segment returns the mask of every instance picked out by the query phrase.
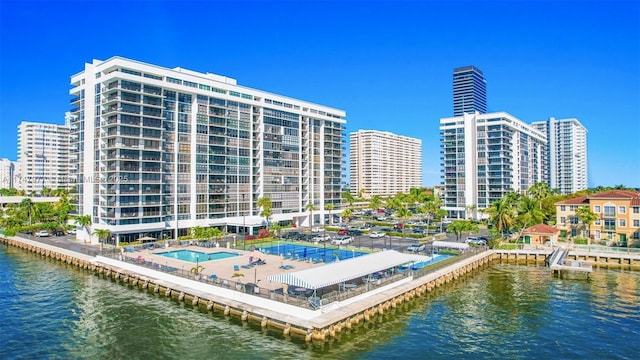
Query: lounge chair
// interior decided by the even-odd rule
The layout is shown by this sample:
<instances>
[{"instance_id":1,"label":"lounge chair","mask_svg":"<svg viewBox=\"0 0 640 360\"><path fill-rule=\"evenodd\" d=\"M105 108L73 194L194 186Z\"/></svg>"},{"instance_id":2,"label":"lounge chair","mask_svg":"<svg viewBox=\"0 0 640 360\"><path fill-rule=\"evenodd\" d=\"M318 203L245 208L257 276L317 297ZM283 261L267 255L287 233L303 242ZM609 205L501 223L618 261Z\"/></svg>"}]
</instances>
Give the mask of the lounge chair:
<instances>
[{"instance_id":1,"label":"lounge chair","mask_svg":"<svg viewBox=\"0 0 640 360\"><path fill-rule=\"evenodd\" d=\"M311 308L315 309L313 310L320 308L321 304L321 299L318 297L309 297L308 300L308 302Z\"/></svg>"},{"instance_id":2,"label":"lounge chair","mask_svg":"<svg viewBox=\"0 0 640 360\"><path fill-rule=\"evenodd\" d=\"M250 264L244 264L240 266L245 269L250 269L252 265Z\"/></svg>"}]
</instances>

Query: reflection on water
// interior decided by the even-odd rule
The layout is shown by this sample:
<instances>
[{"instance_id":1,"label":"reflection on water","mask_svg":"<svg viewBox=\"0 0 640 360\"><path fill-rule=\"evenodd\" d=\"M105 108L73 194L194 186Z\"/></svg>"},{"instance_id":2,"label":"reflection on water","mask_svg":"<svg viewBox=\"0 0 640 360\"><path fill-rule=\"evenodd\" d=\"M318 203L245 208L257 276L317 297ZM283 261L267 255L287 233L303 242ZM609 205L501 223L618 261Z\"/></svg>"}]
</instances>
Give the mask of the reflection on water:
<instances>
[{"instance_id":1,"label":"reflection on water","mask_svg":"<svg viewBox=\"0 0 640 360\"><path fill-rule=\"evenodd\" d=\"M402 358L411 359L466 359L489 358L499 359L576 358L635 358L640 352L640 315L640 273L597 269L589 280L565 280L551 277L547 268L497 264L408 304L402 304L400 308L325 343L305 343L299 339L286 338L280 332L262 330L258 324L243 324L236 318L226 318L218 312L210 313L149 292L129 287L11 248L0 248L0 319L4 327L0 340L0 358L19 359L49 358L54 359L171 359L178 358L201 359L343 359L347 358L376 359Z\"/></svg>"}]
</instances>

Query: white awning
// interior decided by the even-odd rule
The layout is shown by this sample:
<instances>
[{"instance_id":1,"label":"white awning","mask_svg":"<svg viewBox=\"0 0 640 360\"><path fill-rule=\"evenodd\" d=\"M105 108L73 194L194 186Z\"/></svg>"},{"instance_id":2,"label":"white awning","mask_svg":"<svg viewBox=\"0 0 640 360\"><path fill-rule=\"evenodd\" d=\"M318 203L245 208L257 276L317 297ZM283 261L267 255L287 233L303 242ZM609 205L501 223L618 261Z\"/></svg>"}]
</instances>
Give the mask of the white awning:
<instances>
[{"instance_id":1,"label":"white awning","mask_svg":"<svg viewBox=\"0 0 640 360\"><path fill-rule=\"evenodd\" d=\"M392 250L388 250L357 257L307 269L295 272L290 272L269 276L268 280L272 281L309 289L317 289L344 282L401 265L429 261L430 257L426 256L405 254Z\"/></svg>"},{"instance_id":2,"label":"white awning","mask_svg":"<svg viewBox=\"0 0 640 360\"><path fill-rule=\"evenodd\" d=\"M432 244L433 247L451 248L454 249L465 249L469 248L469 245L465 243L452 242L444 241L434 241Z\"/></svg>"}]
</instances>

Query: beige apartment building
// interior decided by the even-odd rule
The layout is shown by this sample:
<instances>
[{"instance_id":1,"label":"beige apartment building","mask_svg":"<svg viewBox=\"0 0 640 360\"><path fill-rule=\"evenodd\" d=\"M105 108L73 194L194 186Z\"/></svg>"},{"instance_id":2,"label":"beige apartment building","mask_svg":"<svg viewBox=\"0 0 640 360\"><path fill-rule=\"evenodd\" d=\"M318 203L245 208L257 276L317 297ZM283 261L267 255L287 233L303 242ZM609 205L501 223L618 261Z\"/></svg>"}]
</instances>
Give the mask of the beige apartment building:
<instances>
[{"instance_id":1,"label":"beige apartment building","mask_svg":"<svg viewBox=\"0 0 640 360\"><path fill-rule=\"evenodd\" d=\"M603 241L610 245L622 245L626 244L630 245L640 240L640 192L624 190L610 190L566 200L556 203L557 217L557 227L560 232L560 236L580 237L587 236L593 241ZM598 218L591 225L585 225L576 214L576 209L587 205Z\"/></svg>"},{"instance_id":2,"label":"beige apartment building","mask_svg":"<svg viewBox=\"0 0 640 360\"><path fill-rule=\"evenodd\" d=\"M376 195L381 196L392 196L398 193L407 193L411 188L422 187L422 140L387 132L372 130L360 130L350 134L350 189L352 194L362 193L364 197L369 198Z\"/></svg>"}]
</instances>

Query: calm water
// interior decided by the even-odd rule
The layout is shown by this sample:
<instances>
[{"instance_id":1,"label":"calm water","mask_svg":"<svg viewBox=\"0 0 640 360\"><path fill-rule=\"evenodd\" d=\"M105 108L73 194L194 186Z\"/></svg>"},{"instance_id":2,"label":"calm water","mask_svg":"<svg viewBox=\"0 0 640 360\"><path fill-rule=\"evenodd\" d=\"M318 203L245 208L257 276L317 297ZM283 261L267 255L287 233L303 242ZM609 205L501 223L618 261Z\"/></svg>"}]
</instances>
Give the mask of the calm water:
<instances>
[{"instance_id":1,"label":"calm water","mask_svg":"<svg viewBox=\"0 0 640 360\"><path fill-rule=\"evenodd\" d=\"M640 273L612 270L597 270L589 281L553 279L546 268L509 265L497 265L455 284L437 290L428 297L404 306L404 311L385 315L385 321L369 324L328 343L310 344L285 338L277 332L267 332L254 325L240 324L238 320L204 312L151 293L123 286L97 276L11 248L0 247L0 359L317 359L557 359L639 359L640 352Z\"/></svg>"},{"instance_id":2,"label":"calm water","mask_svg":"<svg viewBox=\"0 0 640 360\"><path fill-rule=\"evenodd\" d=\"M155 254L169 258L192 262L194 263L199 262L203 262L213 260L218 260L233 257L239 256L239 253L225 252L218 252L206 253L190 250L175 250L177 251L160 252Z\"/></svg>"}]
</instances>

